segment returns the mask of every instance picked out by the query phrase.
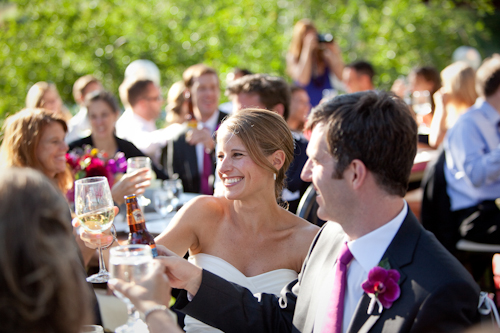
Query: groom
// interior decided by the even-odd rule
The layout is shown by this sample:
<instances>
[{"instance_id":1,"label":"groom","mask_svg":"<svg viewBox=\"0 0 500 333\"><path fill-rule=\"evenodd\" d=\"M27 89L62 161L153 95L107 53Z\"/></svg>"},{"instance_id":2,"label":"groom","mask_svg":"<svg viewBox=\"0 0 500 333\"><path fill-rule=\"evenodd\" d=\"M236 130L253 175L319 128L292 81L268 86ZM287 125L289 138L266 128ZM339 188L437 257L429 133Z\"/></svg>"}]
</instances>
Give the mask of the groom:
<instances>
[{"instance_id":1,"label":"groom","mask_svg":"<svg viewBox=\"0 0 500 333\"><path fill-rule=\"evenodd\" d=\"M479 320L477 309L480 291L472 278L459 262L442 247L432 234L423 229L403 199L416 152L417 127L406 105L400 100L385 93L371 91L340 96L315 108L308 121L313 134L307 150L308 160L301 175L305 181L312 181L317 191L318 217L334 222L326 223L313 242L298 279L283 288L280 299L272 295L260 294L255 297L248 290L172 256L166 260L170 281L174 287L186 289L191 295L179 303L182 311L226 332L428 332L455 331L469 326ZM378 274L371 274L369 283L365 283L369 274L378 270Z\"/></svg>"}]
</instances>

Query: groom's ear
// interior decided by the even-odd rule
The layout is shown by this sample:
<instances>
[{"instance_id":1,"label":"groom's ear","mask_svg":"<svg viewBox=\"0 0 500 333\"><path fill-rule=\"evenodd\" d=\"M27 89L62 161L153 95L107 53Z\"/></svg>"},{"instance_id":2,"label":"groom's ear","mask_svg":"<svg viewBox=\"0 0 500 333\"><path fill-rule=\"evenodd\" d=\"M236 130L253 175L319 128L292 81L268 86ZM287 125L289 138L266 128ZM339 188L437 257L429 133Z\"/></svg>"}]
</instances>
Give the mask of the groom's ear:
<instances>
[{"instance_id":1,"label":"groom's ear","mask_svg":"<svg viewBox=\"0 0 500 333\"><path fill-rule=\"evenodd\" d=\"M353 189L356 190L360 188L365 182L368 170L365 165L362 161L358 159L351 160L351 162L344 172L344 176L350 183Z\"/></svg>"}]
</instances>

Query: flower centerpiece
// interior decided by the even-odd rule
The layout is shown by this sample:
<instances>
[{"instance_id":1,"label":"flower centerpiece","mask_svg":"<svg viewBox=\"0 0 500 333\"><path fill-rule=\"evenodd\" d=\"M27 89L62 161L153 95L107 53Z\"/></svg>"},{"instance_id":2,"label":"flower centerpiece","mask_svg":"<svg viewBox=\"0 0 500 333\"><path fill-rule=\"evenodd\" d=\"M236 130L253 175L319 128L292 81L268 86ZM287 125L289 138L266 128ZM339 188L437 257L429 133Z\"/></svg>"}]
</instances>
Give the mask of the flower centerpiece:
<instances>
[{"instance_id":1,"label":"flower centerpiece","mask_svg":"<svg viewBox=\"0 0 500 333\"><path fill-rule=\"evenodd\" d=\"M384 308L389 309L392 305L400 296L400 288L398 282L400 278L400 273L394 269L391 270L387 259L380 261L379 265L369 271L367 280L362 283L362 287L363 289L371 299L368 309L368 314L372 314L376 303L378 306L378 313L382 312Z\"/></svg>"},{"instance_id":2,"label":"flower centerpiece","mask_svg":"<svg viewBox=\"0 0 500 333\"><path fill-rule=\"evenodd\" d=\"M82 178L98 176L105 176L108 180L110 187L126 172L127 166L127 162L123 152L117 152L111 159L106 152L101 152L97 149L87 144L83 149L78 147L72 150L66 154L66 162L71 168L74 179L77 180ZM73 201L73 189L68 192L67 196L70 201Z\"/></svg>"}]
</instances>

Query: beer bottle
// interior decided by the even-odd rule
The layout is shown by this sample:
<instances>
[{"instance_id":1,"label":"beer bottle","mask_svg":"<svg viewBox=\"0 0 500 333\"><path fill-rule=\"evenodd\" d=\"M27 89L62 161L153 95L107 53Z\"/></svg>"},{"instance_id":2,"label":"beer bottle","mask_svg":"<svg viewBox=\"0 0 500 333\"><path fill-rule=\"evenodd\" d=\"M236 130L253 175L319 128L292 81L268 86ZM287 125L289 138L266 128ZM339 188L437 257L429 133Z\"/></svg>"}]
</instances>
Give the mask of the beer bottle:
<instances>
[{"instance_id":1,"label":"beer bottle","mask_svg":"<svg viewBox=\"0 0 500 333\"><path fill-rule=\"evenodd\" d=\"M125 199L127 211L127 220L130 230L128 241L128 244L144 244L150 246L153 254L153 257L157 257L158 255L155 242L153 236L147 231L145 221L144 215L137 202L136 195L132 194L124 197Z\"/></svg>"}]
</instances>

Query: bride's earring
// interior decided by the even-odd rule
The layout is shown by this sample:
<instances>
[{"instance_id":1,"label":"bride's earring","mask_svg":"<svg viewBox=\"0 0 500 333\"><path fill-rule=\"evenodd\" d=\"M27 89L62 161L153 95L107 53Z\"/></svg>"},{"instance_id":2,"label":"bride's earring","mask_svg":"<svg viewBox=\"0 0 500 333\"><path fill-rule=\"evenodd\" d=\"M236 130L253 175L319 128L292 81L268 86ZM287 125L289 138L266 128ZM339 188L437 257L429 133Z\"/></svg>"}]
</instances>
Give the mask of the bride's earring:
<instances>
[{"instance_id":1,"label":"bride's earring","mask_svg":"<svg viewBox=\"0 0 500 333\"><path fill-rule=\"evenodd\" d=\"M276 173L273 173L274 180L276 180Z\"/></svg>"}]
</instances>

